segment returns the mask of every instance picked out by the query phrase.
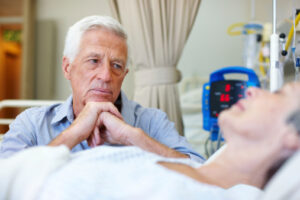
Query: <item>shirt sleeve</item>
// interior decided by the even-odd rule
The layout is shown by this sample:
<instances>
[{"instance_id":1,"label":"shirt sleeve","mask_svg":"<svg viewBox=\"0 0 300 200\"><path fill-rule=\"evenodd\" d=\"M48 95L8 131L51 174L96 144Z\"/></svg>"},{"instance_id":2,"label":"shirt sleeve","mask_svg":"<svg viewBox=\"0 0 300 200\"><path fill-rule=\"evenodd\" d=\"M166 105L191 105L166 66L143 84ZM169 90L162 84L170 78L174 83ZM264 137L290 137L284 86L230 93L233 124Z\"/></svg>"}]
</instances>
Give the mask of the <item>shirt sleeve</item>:
<instances>
[{"instance_id":1,"label":"shirt sleeve","mask_svg":"<svg viewBox=\"0 0 300 200\"><path fill-rule=\"evenodd\" d=\"M191 159L203 163L205 160L202 156L193 150L184 137L180 136L174 125L174 123L170 121L165 113L159 110L155 109L149 109L147 112L147 117L149 117L148 121L149 123L148 127L149 131L148 132L146 131L150 136L158 141L163 144L177 151L190 156ZM145 112L144 115L146 114Z\"/></svg>"},{"instance_id":2,"label":"shirt sleeve","mask_svg":"<svg viewBox=\"0 0 300 200\"><path fill-rule=\"evenodd\" d=\"M0 146L0 158L6 158L23 149L36 145L36 140L33 133L34 133L34 129L30 120L30 116L28 112L26 110L16 117L16 119L11 123L9 127L9 131L4 135L3 140Z\"/></svg>"}]
</instances>

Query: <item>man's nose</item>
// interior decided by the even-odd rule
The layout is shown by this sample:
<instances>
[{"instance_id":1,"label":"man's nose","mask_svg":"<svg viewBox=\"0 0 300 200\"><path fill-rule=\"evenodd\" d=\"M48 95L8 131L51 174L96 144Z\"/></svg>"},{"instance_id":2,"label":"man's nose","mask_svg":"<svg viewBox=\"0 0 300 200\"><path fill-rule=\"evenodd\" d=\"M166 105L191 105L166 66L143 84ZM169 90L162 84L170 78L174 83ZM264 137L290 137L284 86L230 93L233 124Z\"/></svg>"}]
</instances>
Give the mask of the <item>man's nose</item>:
<instances>
[{"instance_id":1,"label":"man's nose","mask_svg":"<svg viewBox=\"0 0 300 200\"><path fill-rule=\"evenodd\" d=\"M98 72L97 77L100 79L106 82L108 82L112 80L112 73L111 68L109 62L103 62L99 68L99 71L98 69L97 74Z\"/></svg>"}]
</instances>

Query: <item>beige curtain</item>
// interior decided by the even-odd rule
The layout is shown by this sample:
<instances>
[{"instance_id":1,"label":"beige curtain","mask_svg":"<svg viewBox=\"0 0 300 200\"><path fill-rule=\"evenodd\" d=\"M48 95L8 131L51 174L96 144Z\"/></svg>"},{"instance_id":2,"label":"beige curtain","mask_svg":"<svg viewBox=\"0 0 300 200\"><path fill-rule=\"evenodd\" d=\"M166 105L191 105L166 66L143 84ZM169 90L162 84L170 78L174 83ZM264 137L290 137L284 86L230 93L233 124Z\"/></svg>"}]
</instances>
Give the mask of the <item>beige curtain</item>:
<instances>
[{"instance_id":1,"label":"beige curtain","mask_svg":"<svg viewBox=\"0 0 300 200\"><path fill-rule=\"evenodd\" d=\"M24 99L33 99L34 97L34 87L35 89L34 82L35 73L34 64L34 54L35 38L34 31L35 33L35 28L34 23L35 25L36 11L36 0L24 0L23 3L23 32L22 55L22 69L21 92L21 98Z\"/></svg>"},{"instance_id":2,"label":"beige curtain","mask_svg":"<svg viewBox=\"0 0 300 200\"><path fill-rule=\"evenodd\" d=\"M183 134L183 126L177 84L181 78L180 70L175 69L185 44L194 22L201 0L109 0L114 17L118 19L127 31L129 36L130 50L130 55L133 62L135 74L135 85L134 100L146 107L151 107L158 108L166 112L170 120L175 122L176 127L179 133Z\"/></svg>"}]
</instances>

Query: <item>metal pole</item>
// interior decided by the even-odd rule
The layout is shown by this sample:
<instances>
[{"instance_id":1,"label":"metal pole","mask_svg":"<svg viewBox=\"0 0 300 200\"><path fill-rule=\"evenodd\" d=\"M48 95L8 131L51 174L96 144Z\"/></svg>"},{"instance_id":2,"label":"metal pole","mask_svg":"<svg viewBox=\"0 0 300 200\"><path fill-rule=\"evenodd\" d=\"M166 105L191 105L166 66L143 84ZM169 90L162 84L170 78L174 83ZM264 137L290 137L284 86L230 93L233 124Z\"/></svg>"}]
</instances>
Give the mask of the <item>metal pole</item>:
<instances>
[{"instance_id":1,"label":"metal pole","mask_svg":"<svg viewBox=\"0 0 300 200\"><path fill-rule=\"evenodd\" d=\"M273 0L273 34L276 34L276 16L277 14L276 10L277 6L277 0Z\"/></svg>"},{"instance_id":2,"label":"metal pole","mask_svg":"<svg viewBox=\"0 0 300 200\"><path fill-rule=\"evenodd\" d=\"M282 67L279 62L279 36L280 35L276 34L276 15L277 1L275 0L273 0L273 34L271 35L270 46L271 46L270 53L270 65L271 63L270 70L270 91L273 92L277 90L282 87L283 83L283 72Z\"/></svg>"}]
</instances>

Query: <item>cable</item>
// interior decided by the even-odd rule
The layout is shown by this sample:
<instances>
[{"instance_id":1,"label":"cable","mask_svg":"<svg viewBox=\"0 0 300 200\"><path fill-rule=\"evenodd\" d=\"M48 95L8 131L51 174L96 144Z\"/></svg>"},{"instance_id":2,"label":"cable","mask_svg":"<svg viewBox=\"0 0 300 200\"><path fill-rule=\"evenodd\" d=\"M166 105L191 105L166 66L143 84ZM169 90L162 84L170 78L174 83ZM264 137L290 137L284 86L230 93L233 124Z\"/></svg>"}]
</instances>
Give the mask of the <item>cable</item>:
<instances>
[{"instance_id":1,"label":"cable","mask_svg":"<svg viewBox=\"0 0 300 200\"><path fill-rule=\"evenodd\" d=\"M292 37L293 39L294 31L294 26L296 27L298 25L300 18L300 13L299 13L296 18L294 22L295 25L291 27L288 37L285 47L286 52L287 51L291 43Z\"/></svg>"},{"instance_id":2,"label":"cable","mask_svg":"<svg viewBox=\"0 0 300 200\"><path fill-rule=\"evenodd\" d=\"M218 150L220 148L222 139L222 134L220 129L219 128L218 134L217 145L216 150Z\"/></svg>"},{"instance_id":3,"label":"cable","mask_svg":"<svg viewBox=\"0 0 300 200\"><path fill-rule=\"evenodd\" d=\"M208 143L210 139L210 136L208 136L205 142L205 152L207 159L210 157L208 150Z\"/></svg>"},{"instance_id":4,"label":"cable","mask_svg":"<svg viewBox=\"0 0 300 200\"><path fill-rule=\"evenodd\" d=\"M210 144L210 155L212 155L215 151L213 144L213 141L211 141Z\"/></svg>"},{"instance_id":5,"label":"cable","mask_svg":"<svg viewBox=\"0 0 300 200\"><path fill-rule=\"evenodd\" d=\"M227 30L228 35L233 36L235 36L245 34L254 34L258 32L252 29L240 30L233 31L233 29L240 27L242 27L242 29L243 29L246 24L247 23L237 23L230 25Z\"/></svg>"}]
</instances>

